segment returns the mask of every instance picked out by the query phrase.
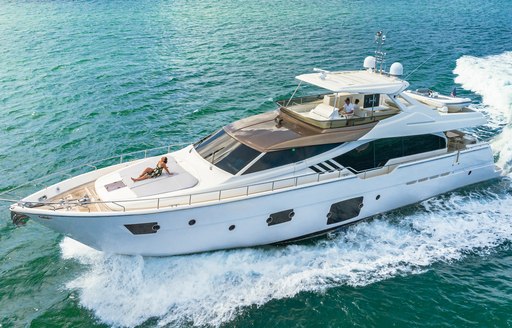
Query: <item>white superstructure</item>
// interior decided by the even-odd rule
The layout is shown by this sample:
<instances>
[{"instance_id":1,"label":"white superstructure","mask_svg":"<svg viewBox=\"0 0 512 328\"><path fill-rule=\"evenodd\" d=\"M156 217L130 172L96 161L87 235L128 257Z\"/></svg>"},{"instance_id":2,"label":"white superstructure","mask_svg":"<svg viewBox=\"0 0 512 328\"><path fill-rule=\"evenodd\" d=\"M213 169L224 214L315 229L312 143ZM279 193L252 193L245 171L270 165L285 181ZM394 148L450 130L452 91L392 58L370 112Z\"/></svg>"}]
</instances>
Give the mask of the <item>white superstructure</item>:
<instances>
[{"instance_id":1,"label":"white superstructure","mask_svg":"<svg viewBox=\"0 0 512 328\"><path fill-rule=\"evenodd\" d=\"M278 110L242 119L183 149L158 156L98 169L55 184L26 197L11 206L13 221L29 217L52 229L99 250L122 254L171 255L268 244L306 238L403 206L464 186L499 177L500 170L494 163L490 146L459 130L486 123L483 115L465 107L454 113L436 110L416 100L404 91L409 84L397 76L404 70L400 65L395 65L391 76L378 68L379 58L365 60L367 70L342 72L321 71L297 76L300 83L313 84L325 90L324 94L280 100ZM147 167L153 167L161 156L167 156L172 174L136 182L130 180ZM347 99L352 104L359 103L350 114L343 113L342 106Z\"/></svg>"}]
</instances>

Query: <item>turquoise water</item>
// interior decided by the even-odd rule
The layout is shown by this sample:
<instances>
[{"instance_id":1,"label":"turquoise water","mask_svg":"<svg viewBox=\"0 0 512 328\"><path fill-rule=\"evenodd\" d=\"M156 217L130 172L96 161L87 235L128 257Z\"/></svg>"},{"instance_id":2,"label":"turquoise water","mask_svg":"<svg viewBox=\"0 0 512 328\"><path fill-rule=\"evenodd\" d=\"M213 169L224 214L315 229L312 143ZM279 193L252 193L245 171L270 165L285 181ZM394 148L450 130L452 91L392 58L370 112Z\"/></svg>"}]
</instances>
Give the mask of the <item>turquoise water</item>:
<instances>
[{"instance_id":1,"label":"turquoise water","mask_svg":"<svg viewBox=\"0 0 512 328\"><path fill-rule=\"evenodd\" d=\"M446 94L458 85L459 94L473 99L472 107L487 115L490 123L473 131L492 144L497 163L505 168L506 177L446 194L422 203L379 216L323 238L292 245L226 251L167 258L147 258L110 255L92 250L32 222L19 229L11 225L7 204L0 204L0 327L183 326L262 327L436 326L510 327L512 303L512 188L509 177L512 163L511 131L512 95L512 7L509 1L359 1L177 1L1 1L0 11L0 191L64 168L127 152L191 141L236 119L274 109L274 100L292 95L295 76L319 67L331 70L360 68L364 57L373 52L373 35L378 29L388 32L388 63L402 61L406 76L426 60L409 78L412 88L431 87Z\"/></svg>"}]
</instances>

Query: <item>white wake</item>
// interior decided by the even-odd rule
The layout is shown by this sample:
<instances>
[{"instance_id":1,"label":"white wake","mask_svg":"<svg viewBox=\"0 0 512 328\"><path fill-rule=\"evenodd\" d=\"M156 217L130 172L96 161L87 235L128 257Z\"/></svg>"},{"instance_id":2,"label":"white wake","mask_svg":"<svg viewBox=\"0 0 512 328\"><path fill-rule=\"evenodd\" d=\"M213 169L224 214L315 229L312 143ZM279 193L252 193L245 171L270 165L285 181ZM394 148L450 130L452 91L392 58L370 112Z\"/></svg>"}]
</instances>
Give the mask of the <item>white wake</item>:
<instances>
[{"instance_id":1,"label":"white wake","mask_svg":"<svg viewBox=\"0 0 512 328\"><path fill-rule=\"evenodd\" d=\"M488 118L492 127L502 127L503 129L495 138L492 143L493 150L499 157L497 163L500 167L504 168L506 172L510 172L512 167L512 144L510 141L512 137L512 50L499 55L489 56L481 58L470 56L464 56L458 59L453 73L457 75L455 82L460 83L464 88L482 96L482 101L481 110L487 113Z\"/></svg>"},{"instance_id":2,"label":"white wake","mask_svg":"<svg viewBox=\"0 0 512 328\"><path fill-rule=\"evenodd\" d=\"M80 290L80 304L92 310L103 322L117 326L132 326L140 324L151 318L157 318L159 325L189 323L216 326L233 319L246 306L264 304L270 300L291 297L302 291L320 291L333 286L345 285L360 286L398 275L422 272L435 262L458 260L469 252L488 252L494 247L512 238L510 215L512 211L512 199L481 191L476 194L466 196L454 194L449 197L439 197L423 203L423 209L404 219L398 214L359 224L315 243L263 249L255 248L167 258L150 258L108 255L93 250L68 238L61 243L63 257L75 259L90 267L77 278L67 284L67 288Z\"/></svg>"}]
</instances>

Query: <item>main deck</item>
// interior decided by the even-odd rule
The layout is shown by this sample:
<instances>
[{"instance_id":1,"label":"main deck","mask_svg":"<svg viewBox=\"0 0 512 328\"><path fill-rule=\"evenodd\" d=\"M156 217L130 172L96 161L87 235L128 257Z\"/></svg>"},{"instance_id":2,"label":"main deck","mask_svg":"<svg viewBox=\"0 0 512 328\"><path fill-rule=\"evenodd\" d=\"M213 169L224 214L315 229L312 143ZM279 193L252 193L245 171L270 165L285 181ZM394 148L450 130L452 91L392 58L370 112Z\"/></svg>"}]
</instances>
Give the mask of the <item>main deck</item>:
<instances>
[{"instance_id":1,"label":"main deck","mask_svg":"<svg viewBox=\"0 0 512 328\"><path fill-rule=\"evenodd\" d=\"M442 155L464 151L471 145L476 144L476 139L456 130L445 132L447 139L447 148L433 153L425 153L399 161L393 161L384 166L364 171L357 171L351 168L344 168L318 173L311 173L241 186L202 192L190 193L174 196L112 201L101 199L95 188L96 180L77 186L67 191L50 198L33 203L27 202L26 207L36 207L55 212L102 213L115 212L124 212L138 210L145 210L191 206L214 202L220 202L244 198L270 192L277 192L293 188L344 179L354 178L363 180L392 173L396 169L401 165ZM160 178L164 180L165 176Z\"/></svg>"},{"instance_id":2,"label":"main deck","mask_svg":"<svg viewBox=\"0 0 512 328\"><path fill-rule=\"evenodd\" d=\"M93 181L74 188L63 194L55 196L48 200L46 205L41 206L41 208L57 211L93 212L101 212L112 211L100 198L96 192L95 185L95 181Z\"/></svg>"}]
</instances>

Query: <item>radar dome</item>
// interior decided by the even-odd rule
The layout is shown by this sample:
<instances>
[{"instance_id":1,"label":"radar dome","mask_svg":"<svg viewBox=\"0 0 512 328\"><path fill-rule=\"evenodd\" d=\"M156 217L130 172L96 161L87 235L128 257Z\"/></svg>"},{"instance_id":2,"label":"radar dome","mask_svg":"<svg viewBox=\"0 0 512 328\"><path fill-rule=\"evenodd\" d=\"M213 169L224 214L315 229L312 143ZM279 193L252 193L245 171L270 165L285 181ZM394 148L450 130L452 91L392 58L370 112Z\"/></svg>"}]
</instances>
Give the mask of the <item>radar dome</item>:
<instances>
[{"instance_id":1,"label":"radar dome","mask_svg":"<svg viewBox=\"0 0 512 328\"><path fill-rule=\"evenodd\" d=\"M376 61L375 57L373 56L367 56L364 61L364 65L363 63L364 68L369 69L375 69Z\"/></svg>"},{"instance_id":2,"label":"radar dome","mask_svg":"<svg viewBox=\"0 0 512 328\"><path fill-rule=\"evenodd\" d=\"M399 76L403 75L403 67L401 63L397 62L394 62L390 67L389 74L395 76Z\"/></svg>"}]
</instances>

